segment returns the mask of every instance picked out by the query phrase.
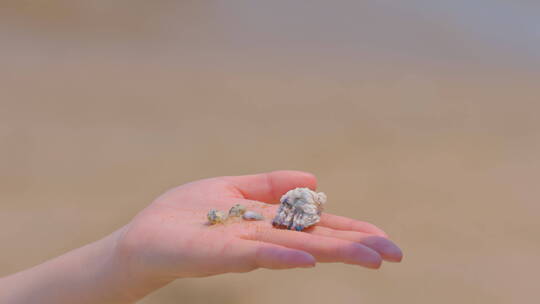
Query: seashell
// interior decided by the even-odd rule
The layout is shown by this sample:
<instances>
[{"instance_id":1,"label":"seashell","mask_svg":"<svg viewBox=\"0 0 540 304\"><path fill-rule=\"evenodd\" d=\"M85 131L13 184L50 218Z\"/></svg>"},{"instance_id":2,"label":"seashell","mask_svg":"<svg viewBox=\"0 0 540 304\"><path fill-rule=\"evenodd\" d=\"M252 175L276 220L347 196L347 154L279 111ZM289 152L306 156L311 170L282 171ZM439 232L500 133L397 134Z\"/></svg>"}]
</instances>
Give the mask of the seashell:
<instances>
[{"instance_id":1,"label":"seashell","mask_svg":"<svg viewBox=\"0 0 540 304\"><path fill-rule=\"evenodd\" d=\"M310 226L314 225L320 221L320 216L323 210L323 206L327 199L326 195L321 192L317 193L307 188L297 188L289 191L280 198L280 208L279 206L277 213L272 222L273 227L280 227L292 230L301 231Z\"/></svg>"},{"instance_id":2,"label":"seashell","mask_svg":"<svg viewBox=\"0 0 540 304\"><path fill-rule=\"evenodd\" d=\"M239 204L235 204L229 211L229 217L240 217L245 213L247 208L243 205Z\"/></svg>"},{"instance_id":3,"label":"seashell","mask_svg":"<svg viewBox=\"0 0 540 304\"><path fill-rule=\"evenodd\" d=\"M221 211L214 209L213 209L209 211L207 215L208 222L213 225L218 223L222 223L226 220L227 216Z\"/></svg>"},{"instance_id":4,"label":"seashell","mask_svg":"<svg viewBox=\"0 0 540 304\"><path fill-rule=\"evenodd\" d=\"M252 211L247 211L243 214L242 218L245 220L263 220L264 218L262 215L256 212Z\"/></svg>"}]
</instances>

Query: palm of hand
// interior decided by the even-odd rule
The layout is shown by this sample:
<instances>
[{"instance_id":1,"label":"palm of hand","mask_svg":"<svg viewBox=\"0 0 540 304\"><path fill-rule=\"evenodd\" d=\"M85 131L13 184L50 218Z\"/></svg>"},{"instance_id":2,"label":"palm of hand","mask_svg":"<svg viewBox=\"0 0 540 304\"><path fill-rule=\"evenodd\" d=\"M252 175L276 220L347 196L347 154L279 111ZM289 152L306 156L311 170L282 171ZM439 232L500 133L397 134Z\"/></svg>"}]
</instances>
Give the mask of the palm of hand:
<instances>
[{"instance_id":1,"label":"palm of hand","mask_svg":"<svg viewBox=\"0 0 540 304\"><path fill-rule=\"evenodd\" d=\"M175 278L184 277L205 276L229 272L245 272L260 268L280 269L298 267L312 267L317 262L341 262L360 265L371 268L378 268L383 260L400 261L402 256L399 248L386 238L384 232L370 224L324 213L320 223L304 232L298 232L272 228L271 221L277 207L276 203L281 195L292 188L301 187L316 188L315 178L307 173L291 171L277 171L272 173L246 176L213 178L190 183L173 189L164 194L138 215L127 227L119 243L131 271L146 275ZM265 216L265 220L252 222L239 219L230 220L226 224L208 225L205 214L211 209L218 209L226 212L236 203L244 204L251 210L259 212Z\"/></svg>"}]
</instances>

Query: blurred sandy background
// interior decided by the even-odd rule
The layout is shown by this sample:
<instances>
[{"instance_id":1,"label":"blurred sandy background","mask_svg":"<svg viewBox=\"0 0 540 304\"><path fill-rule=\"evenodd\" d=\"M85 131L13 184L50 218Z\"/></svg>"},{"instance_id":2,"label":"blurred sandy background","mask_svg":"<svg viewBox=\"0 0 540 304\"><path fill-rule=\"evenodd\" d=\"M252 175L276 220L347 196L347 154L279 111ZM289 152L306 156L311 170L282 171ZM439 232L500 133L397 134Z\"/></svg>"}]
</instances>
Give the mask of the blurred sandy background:
<instances>
[{"instance_id":1,"label":"blurred sandy background","mask_svg":"<svg viewBox=\"0 0 540 304\"><path fill-rule=\"evenodd\" d=\"M536 303L540 258L540 186L540 6L537 1L406 1L282 1L0 1L0 276L16 272L99 238L120 227L167 188L200 178L284 169L308 170L319 176L320 188L330 196L328 211L373 222L386 230L405 252L403 264L385 264L379 272L338 264L319 265L315 270L267 271L179 281L147 297L142 303L283 303L402 303Z\"/></svg>"}]
</instances>

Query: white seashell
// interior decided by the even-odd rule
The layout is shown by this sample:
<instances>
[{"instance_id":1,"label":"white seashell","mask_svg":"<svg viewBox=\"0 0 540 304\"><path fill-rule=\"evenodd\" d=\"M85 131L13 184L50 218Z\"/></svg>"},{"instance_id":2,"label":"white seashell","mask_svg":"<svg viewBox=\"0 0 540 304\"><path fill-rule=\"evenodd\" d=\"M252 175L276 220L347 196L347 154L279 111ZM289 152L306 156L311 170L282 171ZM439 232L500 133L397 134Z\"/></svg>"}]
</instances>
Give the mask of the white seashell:
<instances>
[{"instance_id":1,"label":"white seashell","mask_svg":"<svg viewBox=\"0 0 540 304\"><path fill-rule=\"evenodd\" d=\"M326 202L327 198L325 194L321 192L317 193L307 188L297 188L289 191L281 197L280 201L281 203L276 215L273 220L272 223L274 227L282 227L291 230L301 231L310 226L315 224L320 221L320 216L322 212L324 203Z\"/></svg>"},{"instance_id":2,"label":"white seashell","mask_svg":"<svg viewBox=\"0 0 540 304\"><path fill-rule=\"evenodd\" d=\"M265 218L262 215L256 212L252 211L246 211L242 216L244 220L262 220Z\"/></svg>"},{"instance_id":3,"label":"white seashell","mask_svg":"<svg viewBox=\"0 0 540 304\"><path fill-rule=\"evenodd\" d=\"M208 222L213 225L218 223L222 223L226 220L227 216L221 211L214 209L213 209L209 211L207 215Z\"/></svg>"},{"instance_id":4,"label":"white seashell","mask_svg":"<svg viewBox=\"0 0 540 304\"><path fill-rule=\"evenodd\" d=\"M240 217L245 213L247 208L243 205L239 204L235 204L229 211L229 217Z\"/></svg>"}]
</instances>

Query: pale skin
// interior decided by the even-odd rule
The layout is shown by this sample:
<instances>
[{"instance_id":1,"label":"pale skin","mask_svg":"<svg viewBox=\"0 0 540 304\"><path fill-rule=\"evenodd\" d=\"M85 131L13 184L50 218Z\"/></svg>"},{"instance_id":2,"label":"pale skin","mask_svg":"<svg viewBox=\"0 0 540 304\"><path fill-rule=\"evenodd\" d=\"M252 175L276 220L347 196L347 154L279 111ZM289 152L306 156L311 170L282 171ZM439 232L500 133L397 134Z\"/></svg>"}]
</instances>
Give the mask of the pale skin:
<instances>
[{"instance_id":1,"label":"pale skin","mask_svg":"<svg viewBox=\"0 0 540 304\"><path fill-rule=\"evenodd\" d=\"M316 190L316 179L312 174L296 171L276 171L262 174L212 178L189 183L170 190L158 198L126 225L103 239L70 252L27 270L0 279L0 303L133 303L155 290L179 278L202 277L232 272L239 273L252 271L259 268L274 269L307 268L314 267L317 262L335 262L356 265L374 269L379 268L383 261L399 262L402 258L401 251L382 230L369 223L325 213L317 225L301 232L272 228L271 221L281 195L297 186ZM246 221L239 219L232 219L223 224L209 225L205 214L211 209L227 210L237 203L246 205L248 209L262 213L265 217L265 221ZM339 203L329 199L329 203Z\"/></svg>"}]
</instances>

